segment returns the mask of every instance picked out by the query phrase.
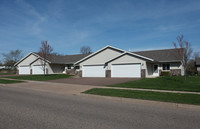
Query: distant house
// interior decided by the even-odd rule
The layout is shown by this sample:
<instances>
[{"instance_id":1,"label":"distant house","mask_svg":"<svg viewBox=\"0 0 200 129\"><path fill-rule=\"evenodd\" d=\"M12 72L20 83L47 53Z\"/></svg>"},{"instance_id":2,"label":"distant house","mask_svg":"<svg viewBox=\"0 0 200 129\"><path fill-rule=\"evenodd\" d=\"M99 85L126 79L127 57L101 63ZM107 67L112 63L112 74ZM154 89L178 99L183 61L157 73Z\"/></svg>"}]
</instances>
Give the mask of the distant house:
<instances>
[{"instance_id":1,"label":"distant house","mask_svg":"<svg viewBox=\"0 0 200 129\"><path fill-rule=\"evenodd\" d=\"M75 72L82 77L96 77L129 78L157 77L161 75L162 72L168 72L172 75L184 75L184 69L180 59L176 56L179 49L172 49L154 50L148 51L130 52L117 48L111 46L107 46L91 54L87 54L59 56L53 55L51 60L46 60L47 64L47 74L66 73ZM15 64L18 68L20 74L43 74L42 66L41 62L44 61L38 54L34 53L31 53Z\"/></svg>"},{"instance_id":2,"label":"distant house","mask_svg":"<svg viewBox=\"0 0 200 129\"><path fill-rule=\"evenodd\" d=\"M196 70L196 72L197 70L199 74L200 72L200 58L196 58L195 62Z\"/></svg>"}]
</instances>

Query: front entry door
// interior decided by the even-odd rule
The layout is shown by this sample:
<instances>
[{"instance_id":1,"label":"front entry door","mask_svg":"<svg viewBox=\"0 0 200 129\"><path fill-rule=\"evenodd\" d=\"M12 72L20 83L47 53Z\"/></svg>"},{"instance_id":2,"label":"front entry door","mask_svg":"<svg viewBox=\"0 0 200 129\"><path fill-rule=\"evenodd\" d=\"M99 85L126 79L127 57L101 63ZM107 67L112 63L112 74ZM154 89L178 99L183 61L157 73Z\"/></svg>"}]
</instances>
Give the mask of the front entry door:
<instances>
[{"instance_id":1,"label":"front entry door","mask_svg":"<svg viewBox=\"0 0 200 129\"><path fill-rule=\"evenodd\" d=\"M159 64L154 64L153 67L153 76L159 76L158 65Z\"/></svg>"}]
</instances>

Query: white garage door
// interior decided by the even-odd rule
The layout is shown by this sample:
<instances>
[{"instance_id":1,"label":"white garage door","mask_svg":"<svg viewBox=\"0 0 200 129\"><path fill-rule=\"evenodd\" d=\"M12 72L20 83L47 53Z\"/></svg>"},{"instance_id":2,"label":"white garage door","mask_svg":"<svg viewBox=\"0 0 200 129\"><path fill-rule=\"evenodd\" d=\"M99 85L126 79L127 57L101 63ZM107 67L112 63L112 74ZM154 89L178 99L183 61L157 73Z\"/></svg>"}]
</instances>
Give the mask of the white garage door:
<instances>
[{"instance_id":1,"label":"white garage door","mask_svg":"<svg viewBox=\"0 0 200 129\"><path fill-rule=\"evenodd\" d=\"M114 64L116 65L112 65L111 68L111 77L127 77L140 78L141 76L141 65L139 64Z\"/></svg>"},{"instance_id":2,"label":"white garage door","mask_svg":"<svg viewBox=\"0 0 200 129\"><path fill-rule=\"evenodd\" d=\"M30 74L30 67L28 66L20 66L19 69L19 74Z\"/></svg>"},{"instance_id":3,"label":"white garage door","mask_svg":"<svg viewBox=\"0 0 200 129\"><path fill-rule=\"evenodd\" d=\"M83 71L82 76L85 77L105 77L105 69L103 65L93 65L89 66L83 66L82 69L82 73Z\"/></svg>"},{"instance_id":4,"label":"white garage door","mask_svg":"<svg viewBox=\"0 0 200 129\"><path fill-rule=\"evenodd\" d=\"M44 74L43 67L41 66L32 66L32 74Z\"/></svg>"}]
</instances>

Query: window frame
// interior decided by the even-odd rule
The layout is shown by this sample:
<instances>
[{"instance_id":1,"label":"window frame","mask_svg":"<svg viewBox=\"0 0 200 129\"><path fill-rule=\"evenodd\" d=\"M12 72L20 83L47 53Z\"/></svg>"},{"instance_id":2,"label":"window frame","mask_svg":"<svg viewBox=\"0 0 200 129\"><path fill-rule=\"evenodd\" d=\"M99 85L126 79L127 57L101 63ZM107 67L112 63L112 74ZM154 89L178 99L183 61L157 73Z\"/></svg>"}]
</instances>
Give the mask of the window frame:
<instances>
[{"instance_id":1,"label":"window frame","mask_svg":"<svg viewBox=\"0 0 200 129\"><path fill-rule=\"evenodd\" d=\"M162 70L165 71L170 71L170 63L166 63L162 64ZM164 68L164 66L165 66L165 67ZM166 69L165 70L165 68L166 68Z\"/></svg>"}]
</instances>

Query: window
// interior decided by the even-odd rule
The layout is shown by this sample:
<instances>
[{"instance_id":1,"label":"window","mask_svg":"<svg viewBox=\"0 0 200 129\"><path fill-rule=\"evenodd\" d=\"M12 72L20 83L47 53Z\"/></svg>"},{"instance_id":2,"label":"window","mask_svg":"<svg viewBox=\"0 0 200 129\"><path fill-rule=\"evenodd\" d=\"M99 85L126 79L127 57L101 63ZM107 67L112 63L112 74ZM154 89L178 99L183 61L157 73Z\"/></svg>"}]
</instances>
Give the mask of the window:
<instances>
[{"instance_id":1,"label":"window","mask_svg":"<svg viewBox=\"0 0 200 129\"><path fill-rule=\"evenodd\" d=\"M170 70L170 64L164 64L162 65L163 69L164 70Z\"/></svg>"}]
</instances>

